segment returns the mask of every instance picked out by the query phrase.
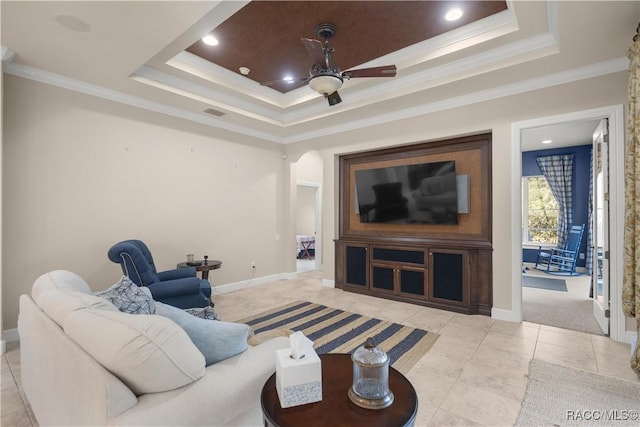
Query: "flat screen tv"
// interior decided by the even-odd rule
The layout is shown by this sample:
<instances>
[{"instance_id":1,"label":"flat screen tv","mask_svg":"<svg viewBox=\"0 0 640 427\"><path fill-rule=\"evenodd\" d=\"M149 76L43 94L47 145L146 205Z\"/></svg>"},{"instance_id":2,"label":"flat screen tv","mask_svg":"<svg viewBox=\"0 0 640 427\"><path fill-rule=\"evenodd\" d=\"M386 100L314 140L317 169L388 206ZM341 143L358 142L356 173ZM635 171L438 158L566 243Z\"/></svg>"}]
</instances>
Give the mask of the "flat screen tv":
<instances>
[{"instance_id":1,"label":"flat screen tv","mask_svg":"<svg viewBox=\"0 0 640 427\"><path fill-rule=\"evenodd\" d=\"M422 224L458 224L458 214L457 182L454 161L445 161L356 171L356 203L361 222L369 223Z\"/></svg>"}]
</instances>

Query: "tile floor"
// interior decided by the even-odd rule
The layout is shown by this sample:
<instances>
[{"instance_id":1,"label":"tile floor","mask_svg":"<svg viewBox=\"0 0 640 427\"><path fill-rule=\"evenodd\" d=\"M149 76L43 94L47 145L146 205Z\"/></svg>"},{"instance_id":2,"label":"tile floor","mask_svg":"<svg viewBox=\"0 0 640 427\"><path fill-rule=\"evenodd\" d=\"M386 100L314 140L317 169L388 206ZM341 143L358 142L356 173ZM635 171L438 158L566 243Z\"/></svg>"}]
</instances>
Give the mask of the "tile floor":
<instances>
[{"instance_id":1,"label":"tile floor","mask_svg":"<svg viewBox=\"0 0 640 427\"><path fill-rule=\"evenodd\" d=\"M280 281L227 294L214 293L216 308L223 319L231 321L296 300L305 300L425 329L440 334L439 338L431 349L409 372L408 377L416 389L419 400L419 408L416 426L509 426L515 423L525 391L529 361L533 358L591 371L634 382L640 381L628 366L629 346L614 342L605 337L525 322L521 324L495 320L485 316L469 316L351 293L320 285L321 272L312 271L299 275L297 280ZM20 391L20 377L19 344L9 343L7 353L2 356L2 393L1 426L37 426Z\"/></svg>"}]
</instances>

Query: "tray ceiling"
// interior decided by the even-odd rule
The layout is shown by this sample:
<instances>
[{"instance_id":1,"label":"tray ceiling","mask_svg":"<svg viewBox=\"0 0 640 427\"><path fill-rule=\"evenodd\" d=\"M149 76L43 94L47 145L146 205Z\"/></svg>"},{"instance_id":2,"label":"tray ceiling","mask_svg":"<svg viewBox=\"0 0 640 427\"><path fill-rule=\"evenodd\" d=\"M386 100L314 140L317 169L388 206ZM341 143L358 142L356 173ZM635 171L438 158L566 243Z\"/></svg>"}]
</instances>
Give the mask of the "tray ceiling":
<instances>
[{"instance_id":1,"label":"tray ceiling","mask_svg":"<svg viewBox=\"0 0 640 427\"><path fill-rule=\"evenodd\" d=\"M254 1L245 6L209 32L221 42L218 46L210 46L200 40L188 47L187 51L233 72L239 72L240 67L246 67L251 71L246 77L259 83L282 79L287 75L294 77L308 77L312 62L300 39L304 38L319 39L314 29L317 25L327 22L337 26L336 34L330 38L330 44L335 50L333 57L342 70L347 70L402 49L508 9L505 1L455 1L279 1ZM269 87L284 93L302 87L304 83L288 83L284 81ZM443 17L453 6L463 10L463 15L456 21L448 21Z\"/></svg>"}]
</instances>

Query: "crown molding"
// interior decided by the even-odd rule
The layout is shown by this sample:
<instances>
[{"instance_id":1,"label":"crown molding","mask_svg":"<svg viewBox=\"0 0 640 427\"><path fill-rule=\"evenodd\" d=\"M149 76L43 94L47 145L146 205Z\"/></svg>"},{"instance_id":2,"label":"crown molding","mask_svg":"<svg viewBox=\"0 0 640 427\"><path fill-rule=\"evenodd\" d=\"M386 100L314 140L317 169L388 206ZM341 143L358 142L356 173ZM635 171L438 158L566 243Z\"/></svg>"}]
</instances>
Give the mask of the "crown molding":
<instances>
[{"instance_id":1,"label":"crown molding","mask_svg":"<svg viewBox=\"0 0 640 427\"><path fill-rule=\"evenodd\" d=\"M500 86L438 101L374 116L340 125L327 127L318 130L302 133L284 138L286 144L294 143L358 129L364 128L428 114L510 96L600 76L628 70L629 63L626 57L615 59L585 66L515 83Z\"/></svg>"},{"instance_id":2,"label":"crown molding","mask_svg":"<svg viewBox=\"0 0 640 427\"><path fill-rule=\"evenodd\" d=\"M136 107L249 136L271 142L283 144L294 143L334 134L409 118L495 99L609 74L628 70L629 63L626 57L619 58L519 82L492 88L417 106L372 116L366 119L353 121L346 124L326 127L316 130L283 137L271 133L258 131L245 126L226 123L223 119L170 106L66 77L53 73L22 65L3 59L11 57L9 49L2 49L4 72L28 79Z\"/></svg>"},{"instance_id":3,"label":"crown molding","mask_svg":"<svg viewBox=\"0 0 640 427\"><path fill-rule=\"evenodd\" d=\"M219 90L212 89L211 87L188 80L144 65L130 76L133 80L185 97L199 101L219 109L228 111L273 125L282 126L284 125L282 114L270 109L259 106L252 102L245 101L236 96L230 95Z\"/></svg>"},{"instance_id":4,"label":"crown molding","mask_svg":"<svg viewBox=\"0 0 640 427\"><path fill-rule=\"evenodd\" d=\"M5 66L3 71L9 74L58 87L143 109L191 121L272 142L283 143L283 138L270 133L257 131L247 127L226 123L219 118L201 113L194 113L183 109L152 101L74 79L57 74L15 63L10 63Z\"/></svg>"}]
</instances>

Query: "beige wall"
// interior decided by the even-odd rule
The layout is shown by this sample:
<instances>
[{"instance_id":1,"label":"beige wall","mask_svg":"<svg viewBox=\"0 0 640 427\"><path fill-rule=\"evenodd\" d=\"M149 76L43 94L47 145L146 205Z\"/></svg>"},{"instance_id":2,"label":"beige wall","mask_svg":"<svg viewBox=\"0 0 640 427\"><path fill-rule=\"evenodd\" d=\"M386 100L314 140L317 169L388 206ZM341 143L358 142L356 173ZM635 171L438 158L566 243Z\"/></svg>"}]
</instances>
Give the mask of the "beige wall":
<instances>
[{"instance_id":1,"label":"beige wall","mask_svg":"<svg viewBox=\"0 0 640 427\"><path fill-rule=\"evenodd\" d=\"M310 183L320 185L322 184L323 170L323 163L320 154L316 151L310 151L301 156L296 162L297 178L297 182Z\"/></svg>"},{"instance_id":2,"label":"beige wall","mask_svg":"<svg viewBox=\"0 0 640 427\"><path fill-rule=\"evenodd\" d=\"M322 164L322 207L323 278L334 279L334 239L338 237L337 155L345 153L491 131L493 135L493 307L511 310L511 267L517 254L511 254L511 188L511 149L511 122L626 103L627 72L609 75L412 118L390 124L380 124L318 140L284 146L252 141L211 128L7 75L4 86L3 229L3 328L10 329L16 326L18 296L28 291L37 275L56 268L67 268L83 276L95 290L106 287L119 278L121 270L106 258L106 250L118 240L135 237L147 241L160 268L171 268L189 252L223 260L223 267L212 276L217 284L240 282L250 277L249 261L257 261L257 277L291 271L293 248L283 244L294 231L296 181L301 179L295 163L302 154L316 149ZM285 151L289 160L281 159Z\"/></svg>"},{"instance_id":3,"label":"beige wall","mask_svg":"<svg viewBox=\"0 0 640 427\"><path fill-rule=\"evenodd\" d=\"M19 295L30 291L32 283L40 274L55 269L68 269L84 277L94 290L106 288L121 276L120 267L108 260L106 253L110 246L121 239L138 238L146 242L152 251L158 269L174 268L189 253L221 260L223 267L212 274L216 284L241 282L251 277L250 261L257 263L256 278L283 272L282 241L275 238L282 233L283 148L278 144L231 142L232 136L217 137L219 130L12 76L5 76L4 92L3 237L3 328L16 328Z\"/></svg>"},{"instance_id":4,"label":"beige wall","mask_svg":"<svg viewBox=\"0 0 640 427\"><path fill-rule=\"evenodd\" d=\"M493 134L492 155L493 172L492 183L493 205L493 306L500 309L511 310L511 269L519 254L511 254L511 201L512 186L520 183L511 183L511 150L520 148L512 147L511 126L513 122L626 103L627 73L623 72L535 91L403 120L390 125L386 124L374 125L367 128L338 135L288 146L287 151L291 159L308 150L318 150L322 154L324 167L323 222L324 242L330 242L338 237L338 176L337 158L340 154L368 150L393 145L400 145L489 131ZM334 247L332 243L324 246L323 274L326 279L334 279ZM343 102L348 102L345 95Z\"/></svg>"}]
</instances>

